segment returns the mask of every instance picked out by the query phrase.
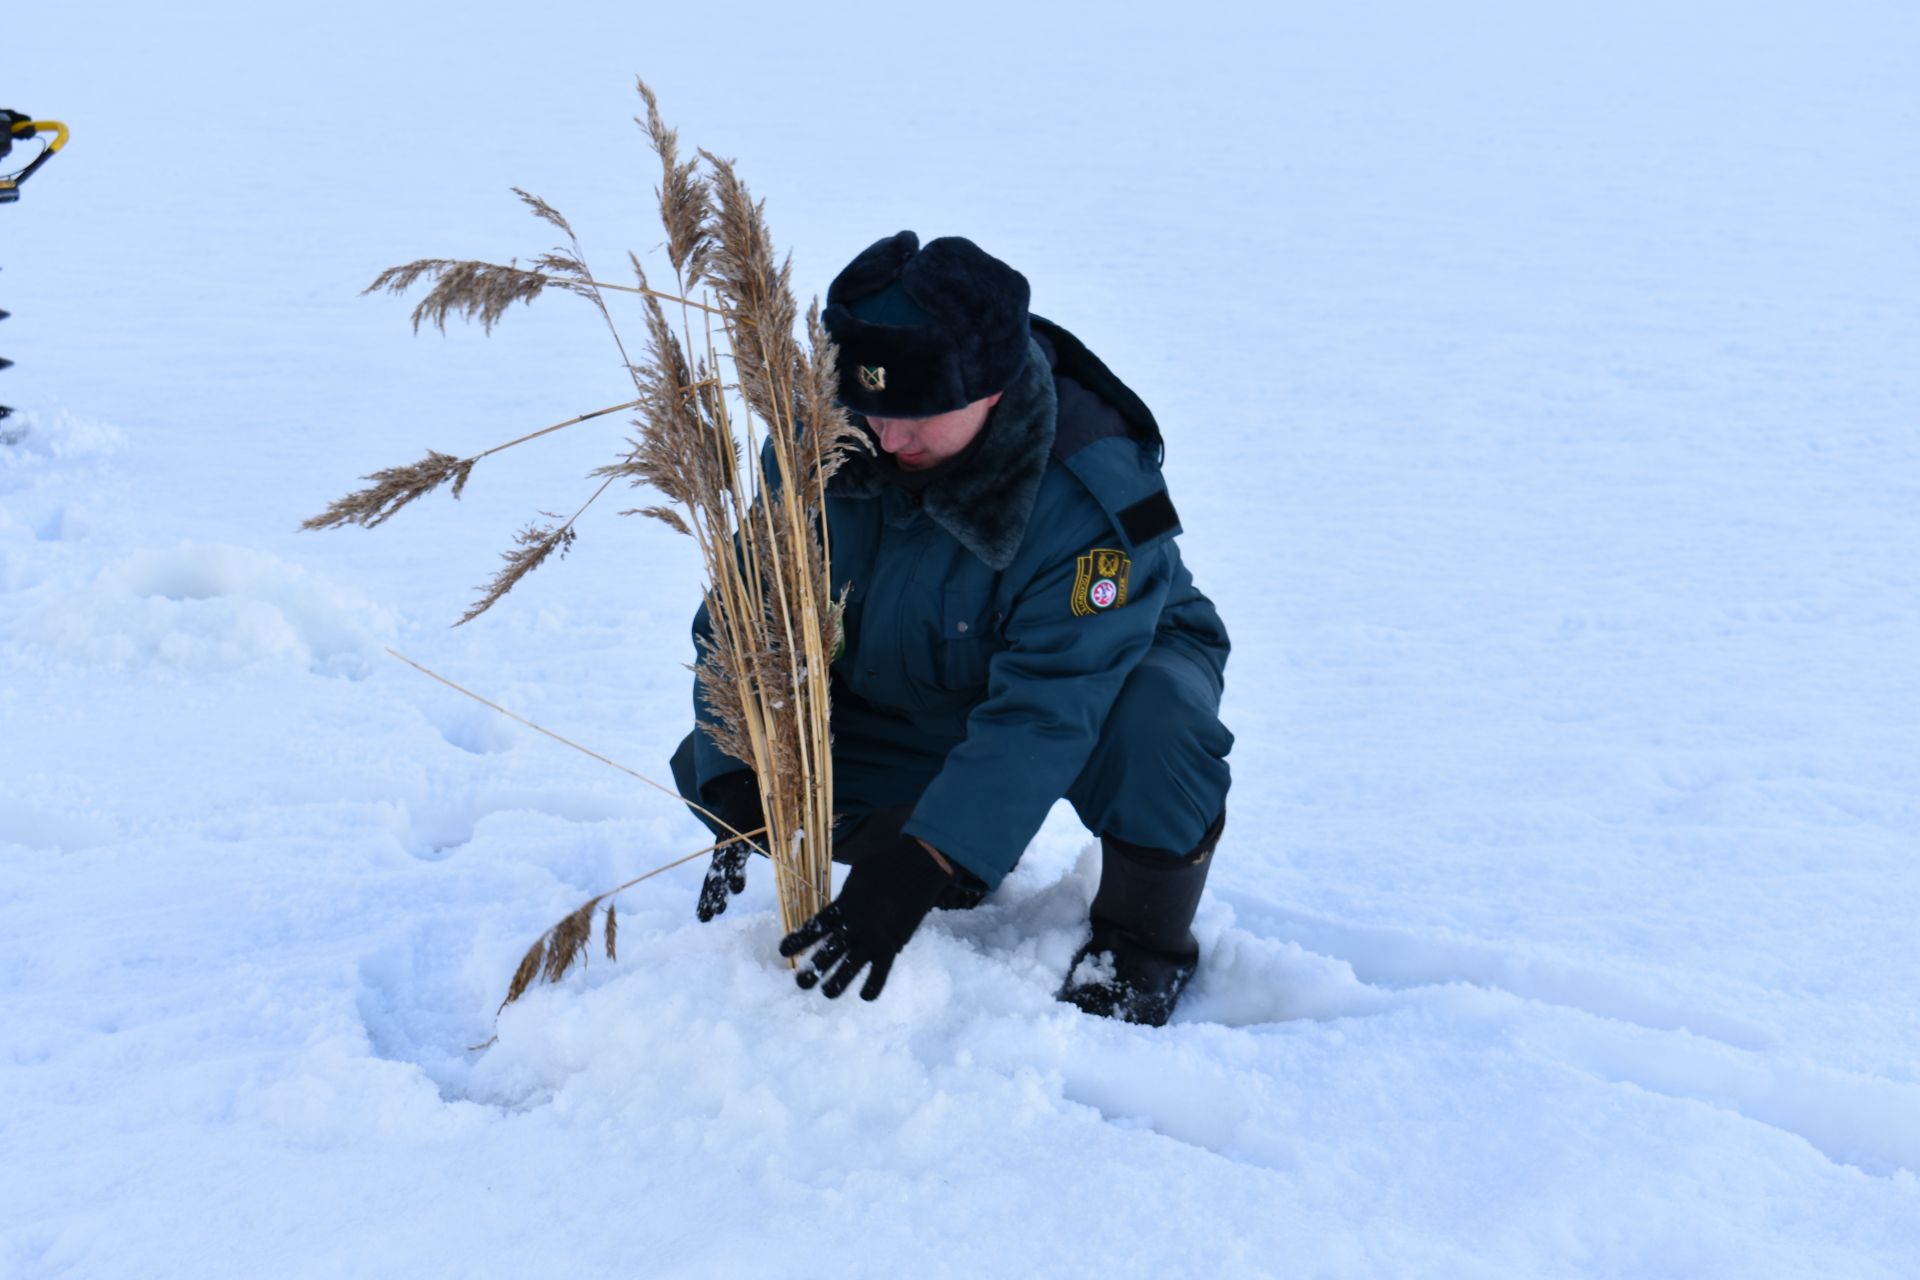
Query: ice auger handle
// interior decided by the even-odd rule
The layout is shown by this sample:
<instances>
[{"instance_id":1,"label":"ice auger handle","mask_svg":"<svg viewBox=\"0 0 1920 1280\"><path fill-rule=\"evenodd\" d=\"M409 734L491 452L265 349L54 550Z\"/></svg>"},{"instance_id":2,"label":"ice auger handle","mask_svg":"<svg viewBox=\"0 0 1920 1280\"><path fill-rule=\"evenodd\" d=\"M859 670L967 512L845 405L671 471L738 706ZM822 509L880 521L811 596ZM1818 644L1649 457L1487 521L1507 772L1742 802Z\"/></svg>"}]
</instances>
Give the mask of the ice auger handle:
<instances>
[{"instance_id":1,"label":"ice auger handle","mask_svg":"<svg viewBox=\"0 0 1920 1280\"><path fill-rule=\"evenodd\" d=\"M62 149L70 136L70 131L64 123L48 120L34 120L12 110L0 110L0 119L6 122L6 133L0 140L0 157L6 157L15 141L51 134L42 151L25 167L14 173L0 175L0 204L18 201L20 185L31 176L55 153Z\"/></svg>"}]
</instances>

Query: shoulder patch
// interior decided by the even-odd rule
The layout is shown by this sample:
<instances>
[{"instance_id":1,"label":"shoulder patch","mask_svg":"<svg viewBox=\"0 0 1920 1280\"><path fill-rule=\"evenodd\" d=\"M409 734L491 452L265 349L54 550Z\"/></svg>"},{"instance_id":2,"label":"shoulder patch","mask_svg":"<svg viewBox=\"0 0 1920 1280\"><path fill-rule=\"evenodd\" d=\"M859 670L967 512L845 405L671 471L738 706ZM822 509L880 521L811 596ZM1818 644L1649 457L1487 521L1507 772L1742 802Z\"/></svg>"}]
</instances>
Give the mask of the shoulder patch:
<instances>
[{"instance_id":1,"label":"shoulder patch","mask_svg":"<svg viewBox=\"0 0 1920 1280\"><path fill-rule=\"evenodd\" d=\"M1078 570L1071 598L1072 613L1084 617L1104 613L1123 606L1127 600L1131 560L1122 550L1109 548L1095 548L1078 557Z\"/></svg>"}]
</instances>

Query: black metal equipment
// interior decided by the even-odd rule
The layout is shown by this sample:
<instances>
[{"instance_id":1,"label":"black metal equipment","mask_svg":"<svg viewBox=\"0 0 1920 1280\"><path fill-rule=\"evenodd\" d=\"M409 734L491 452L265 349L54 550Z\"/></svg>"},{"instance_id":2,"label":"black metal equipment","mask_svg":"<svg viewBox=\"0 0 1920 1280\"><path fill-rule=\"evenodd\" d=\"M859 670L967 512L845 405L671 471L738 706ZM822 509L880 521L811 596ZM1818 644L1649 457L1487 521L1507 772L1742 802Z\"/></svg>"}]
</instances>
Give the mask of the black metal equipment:
<instances>
[{"instance_id":1,"label":"black metal equipment","mask_svg":"<svg viewBox=\"0 0 1920 1280\"><path fill-rule=\"evenodd\" d=\"M64 147L70 135L69 127L57 121L33 119L30 115L9 109L0 109L0 162L9 156L16 141L39 139L42 143L42 150L23 167L13 172L0 173L0 204L17 203L22 184L45 164L50 157ZM0 404L0 421L14 412L10 407ZM0 371L10 367L13 362L0 356ZM0 309L0 320L6 319L10 313Z\"/></svg>"},{"instance_id":2,"label":"black metal equipment","mask_svg":"<svg viewBox=\"0 0 1920 1280\"><path fill-rule=\"evenodd\" d=\"M25 167L10 173L0 173L0 204L18 201L20 185L41 168L51 156L63 148L71 134L68 127L59 121L37 120L26 114L9 109L0 109L0 122L6 126L0 133L0 160L5 160L16 141L39 138L44 134L52 135L43 140L43 149Z\"/></svg>"}]
</instances>

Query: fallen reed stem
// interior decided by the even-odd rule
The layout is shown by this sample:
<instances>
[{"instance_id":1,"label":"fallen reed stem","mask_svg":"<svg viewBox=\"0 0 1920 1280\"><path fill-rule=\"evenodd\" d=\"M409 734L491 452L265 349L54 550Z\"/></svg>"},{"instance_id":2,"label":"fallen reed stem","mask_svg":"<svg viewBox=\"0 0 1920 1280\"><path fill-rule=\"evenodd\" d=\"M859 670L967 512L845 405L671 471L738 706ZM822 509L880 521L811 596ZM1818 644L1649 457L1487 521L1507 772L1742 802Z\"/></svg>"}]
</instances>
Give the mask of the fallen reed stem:
<instances>
[{"instance_id":1,"label":"fallen reed stem","mask_svg":"<svg viewBox=\"0 0 1920 1280\"><path fill-rule=\"evenodd\" d=\"M386 650L390 655L449 688L541 734L613 768L657 790L681 800L691 808L718 823L736 838L747 840L751 845L753 833L742 833L708 810L680 796L677 790L671 789L604 755L552 731L456 683L390 647ZM753 844L756 851L766 854L767 850Z\"/></svg>"}]
</instances>

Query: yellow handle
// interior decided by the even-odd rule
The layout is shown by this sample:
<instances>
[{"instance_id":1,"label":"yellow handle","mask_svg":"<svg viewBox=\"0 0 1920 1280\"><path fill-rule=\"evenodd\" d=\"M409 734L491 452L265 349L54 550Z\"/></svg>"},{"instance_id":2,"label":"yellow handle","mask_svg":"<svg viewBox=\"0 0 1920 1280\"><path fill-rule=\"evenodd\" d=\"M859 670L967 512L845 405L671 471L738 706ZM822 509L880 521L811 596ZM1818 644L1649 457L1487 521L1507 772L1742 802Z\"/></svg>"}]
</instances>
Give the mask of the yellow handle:
<instances>
[{"instance_id":1,"label":"yellow handle","mask_svg":"<svg viewBox=\"0 0 1920 1280\"><path fill-rule=\"evenodd\" d=\"M53 131L54 137L48 145L48 153L57 152L64 146L70 135L70 131L64 123L48 120L17 122L12 125L12 131L22 136L30 136L38 132Z\"/></svg>"}]
</instances>

